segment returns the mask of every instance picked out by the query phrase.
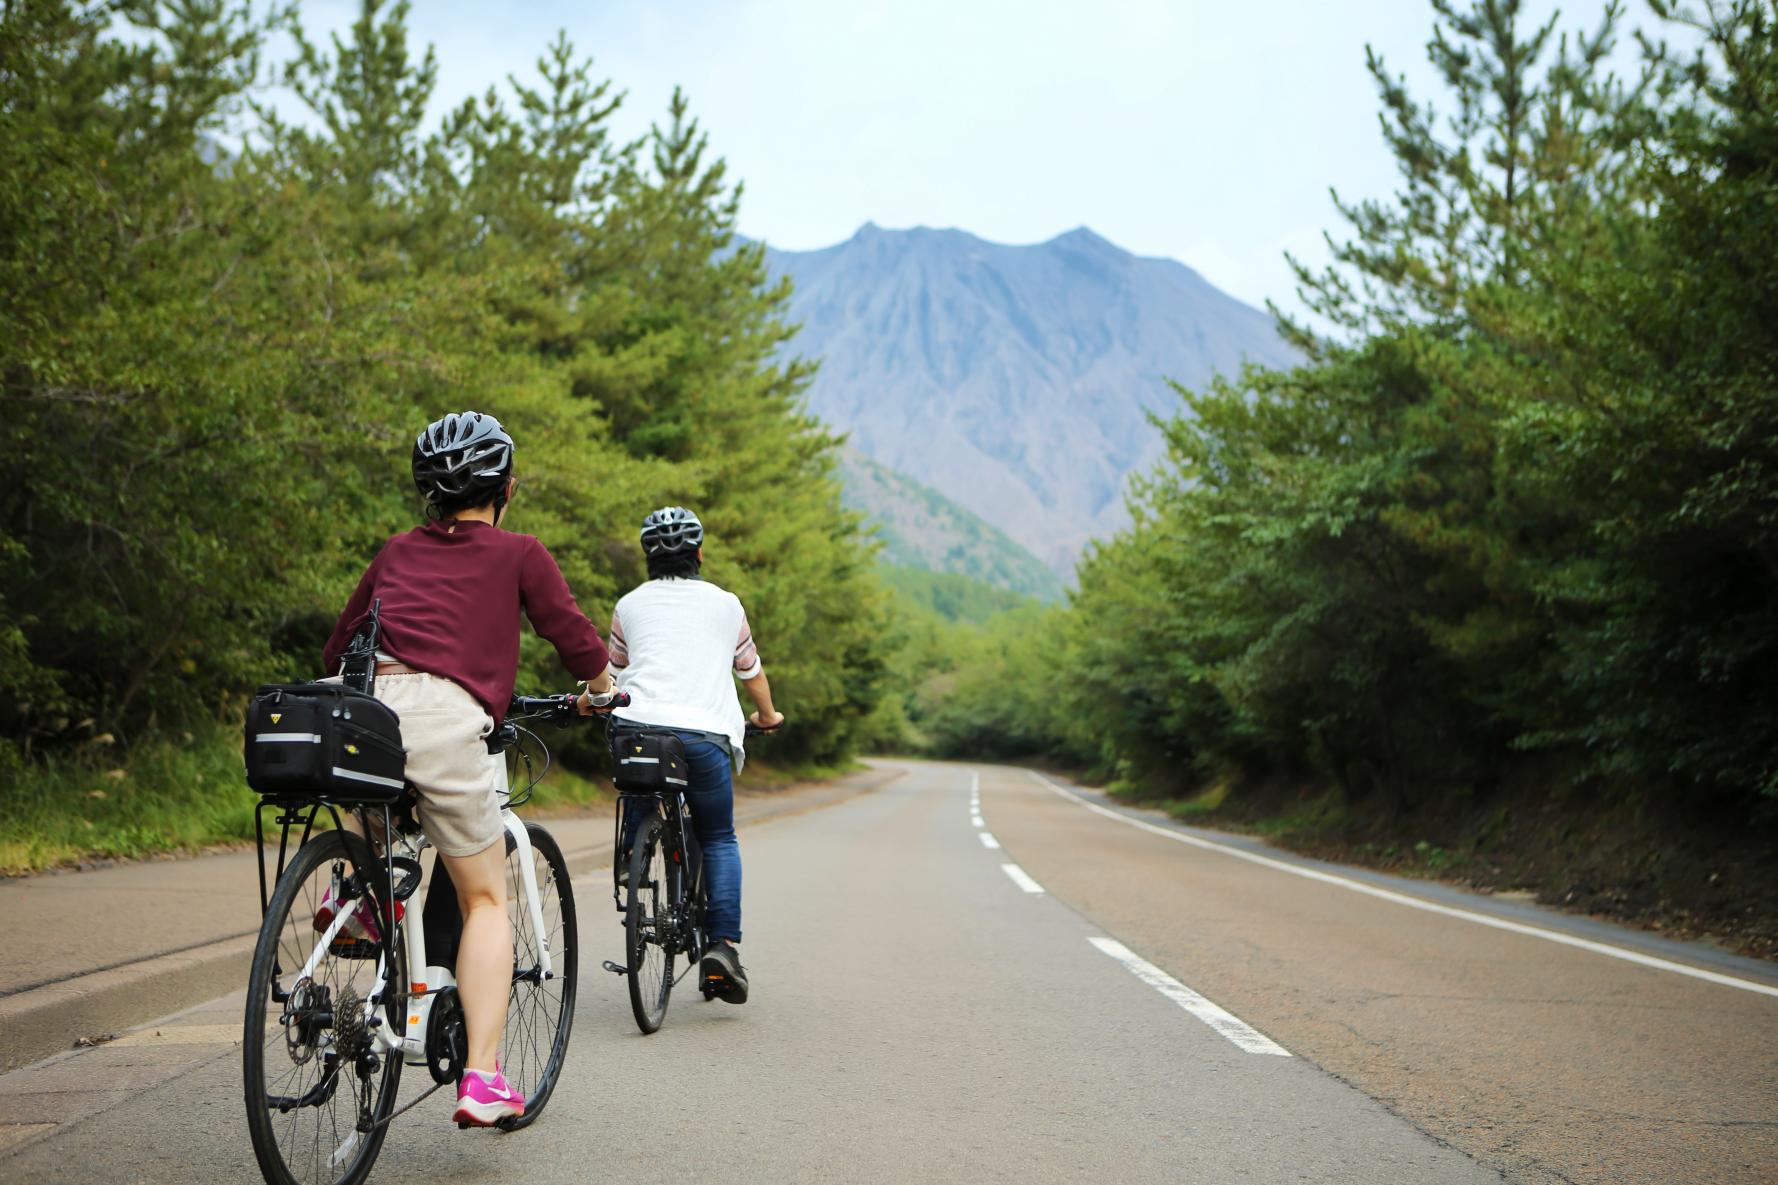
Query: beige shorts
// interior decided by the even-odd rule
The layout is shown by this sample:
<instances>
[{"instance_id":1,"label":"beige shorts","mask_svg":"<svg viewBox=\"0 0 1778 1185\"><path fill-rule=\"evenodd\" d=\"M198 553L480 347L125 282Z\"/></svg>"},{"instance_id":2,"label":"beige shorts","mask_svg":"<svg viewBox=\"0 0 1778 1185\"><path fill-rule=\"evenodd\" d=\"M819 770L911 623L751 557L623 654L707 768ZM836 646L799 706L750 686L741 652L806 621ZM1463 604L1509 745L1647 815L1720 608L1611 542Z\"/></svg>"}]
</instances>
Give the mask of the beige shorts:
<instances>
[{"instance_id":1,"label":"beige shorts","mask_svg":"<svg viewBox=\"0 0 1778 1185\"><path fill-rule=\"evenodd\" d=\"M464 688L447 678L423 674L379 674L375 680L375 695L398 714L406 754L406 777L418 790L420 819L426 837L442 855L470 856L488 847L503 836L500 795L505 788L505 759L487 751L486 738L494 728L492 718Z\"/></svg>"}]
</instances>

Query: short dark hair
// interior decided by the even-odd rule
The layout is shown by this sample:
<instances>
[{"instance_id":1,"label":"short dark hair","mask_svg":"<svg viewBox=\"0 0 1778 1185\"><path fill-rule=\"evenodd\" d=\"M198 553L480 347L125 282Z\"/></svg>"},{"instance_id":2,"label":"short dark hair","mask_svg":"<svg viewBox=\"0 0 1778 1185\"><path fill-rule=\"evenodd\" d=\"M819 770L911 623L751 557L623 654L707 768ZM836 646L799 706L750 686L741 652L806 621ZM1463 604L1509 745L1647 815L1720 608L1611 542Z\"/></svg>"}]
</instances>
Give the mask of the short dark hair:
<instances>
[{"instance_id":1,"label":"short dark hair","mask_svg":"<svg viewBox=\"0 0 1778 1185\"><path fill-rule=\"evenodd\" d=\"M646 556L648 576L650 580L678 578L695 578L700 574L701 562L697 549L685 549L677 551L664 551Z\"/></svg>"},{"instance_id":2,"label":"short dark hair","mask_svg":"<svg viewBox=\"0 0 1778 1185\"><path fill-rule=\"evenodd\" d=\"M473 491L453 499L447 498L427 502L423 510L428 518L442 521L465 511L495 506L502 501L506 493L506 482L503 478L500 488L492 491Z\"/></svg>"}]
</instances>

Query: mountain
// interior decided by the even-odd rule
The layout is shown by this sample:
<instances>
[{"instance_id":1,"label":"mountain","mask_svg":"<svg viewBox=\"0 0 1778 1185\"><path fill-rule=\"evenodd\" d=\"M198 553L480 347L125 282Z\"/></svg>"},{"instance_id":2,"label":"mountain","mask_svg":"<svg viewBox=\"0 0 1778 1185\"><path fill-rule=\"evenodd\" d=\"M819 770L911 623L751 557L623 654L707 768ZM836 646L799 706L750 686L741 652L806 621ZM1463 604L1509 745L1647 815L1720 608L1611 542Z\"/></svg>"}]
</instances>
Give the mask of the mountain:
<instances>
[{"instance_id":1,"label":"mountain","mask_svg":"<svg viewBox=\"0 0 1778 1185\"><path fill-rule=\"evenodd\" d=\"M866 514L883 544L882 560L891 565L968 578L1011 592L1048 601L1059 601L1064 593L1059 577L1029 552L993 526L929 488L848 448L842 455L840 472L845 504Z\"/></svg>"},{"instance_id":2,"label":"mountain","mask_svg":"<svg viewBox=\"0 0 1778 1185\"><path fill-rule=\"evenodd\" d=\"M849 241L817 251L768 251L769 265L796 284L789 315L803 327L789 348L823 362L810 390L811 411L849 436L858 452L933 489L1002 530L1059 574L1068 575L1083 545L1126 521L1122 497L1128 476L1159 458L1162 443L1147 414L1177 407L1164 379L1199 386L1215 372L1234 373L1244 360L1281 365L1294 361L1266 314L1231 298L1178 261L1134 256L1084 227L1028 247L996 244L954 229L885 230L867 222Z\"/></svg>"}]
</instances>

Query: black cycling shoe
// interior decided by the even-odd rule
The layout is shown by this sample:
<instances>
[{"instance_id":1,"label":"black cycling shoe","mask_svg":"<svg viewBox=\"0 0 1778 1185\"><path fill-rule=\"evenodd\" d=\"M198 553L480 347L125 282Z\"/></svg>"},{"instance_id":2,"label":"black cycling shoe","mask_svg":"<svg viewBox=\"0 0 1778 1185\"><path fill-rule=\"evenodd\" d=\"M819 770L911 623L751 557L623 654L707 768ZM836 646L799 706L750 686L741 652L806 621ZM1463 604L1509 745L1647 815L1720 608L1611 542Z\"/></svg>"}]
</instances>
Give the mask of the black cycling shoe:
<instances>
[{"instance_id":1,"label":"black cycling shoe","mask_svg":"<svg viewBox=\"0 0 1778 1185\"><path fill-rule=\"evenodd\" d=\"M700 984L706 992L731 1004L744 1004L748 997L748 979L734 946L726 939L718 939L709 944L703 954L700 966Z\"/></svg>"}]
</instances>

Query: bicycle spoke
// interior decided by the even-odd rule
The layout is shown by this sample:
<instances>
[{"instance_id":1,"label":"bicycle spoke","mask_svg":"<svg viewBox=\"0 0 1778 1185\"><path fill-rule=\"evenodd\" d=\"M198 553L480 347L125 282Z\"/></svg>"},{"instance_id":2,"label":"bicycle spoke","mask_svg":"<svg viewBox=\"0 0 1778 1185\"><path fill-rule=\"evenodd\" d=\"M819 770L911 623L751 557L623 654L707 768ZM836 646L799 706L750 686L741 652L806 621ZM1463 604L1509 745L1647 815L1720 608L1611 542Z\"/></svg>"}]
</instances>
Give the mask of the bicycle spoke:
<instances>
[{"instance_id":1,"label":"bicycle spoke","mask_svg":"<svg viewBox=\"0 0 1778 1185\"><path fill-rule=\"evenodd\" d=\"M262 1171L276 1185L327 1185L360 1177L381 1144L381 1135L358 1131L362 1114L383 1115L393 1106L401 1059L378 1050L377 1070L361 1075L357 1056L371 1050L363 1010L383 965L382 958L353 957L318 948L324 934L315 927L317 910L337 876L365 876L352 852L366 853L362 841L327 832L299 848L274 892L254 959L244 1036L249 1127ZM365 896L335 903L342 910L361 908ZM404 968L389 967L388 983L400 981ZM286 998L282 1003L272 1000L273 989Z\"/></svg>"},{"instance_id":2,"label":"bicycle spoke","mask_svg":"<svg viewBox=\"0 0 1778 1185\"><path fill-rule=\"evenodd\" d=\"M559 1074L572 1022L571 1008L577 955L572 930L572 898L568 895L566 866L552 837L537 824L527 824L541 926L532 918L516 847L509 854L509 907L514 937L514 978L510 989L507 1024L504 1036L504 1063L509 1081L528 1098L523 1124L534 1118L548 1097ZM550 952L551 978L544 979L542 951L546 941Z\"/></svg>"}]
</instances>

